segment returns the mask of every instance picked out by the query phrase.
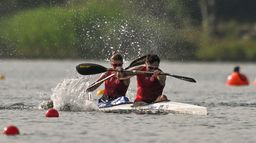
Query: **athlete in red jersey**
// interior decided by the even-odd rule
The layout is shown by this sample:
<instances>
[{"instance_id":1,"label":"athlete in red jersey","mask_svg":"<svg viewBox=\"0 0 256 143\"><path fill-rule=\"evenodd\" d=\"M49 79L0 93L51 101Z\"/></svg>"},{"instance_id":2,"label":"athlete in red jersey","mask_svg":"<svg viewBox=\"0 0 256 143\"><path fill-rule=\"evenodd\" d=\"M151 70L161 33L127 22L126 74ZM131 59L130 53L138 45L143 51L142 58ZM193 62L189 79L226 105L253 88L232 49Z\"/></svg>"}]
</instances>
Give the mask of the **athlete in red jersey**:
<instances>
[{"instance_id":1,"label":"athlete in red jersey","mask_svg":"<svg viewBox=\"0 0 256 143\"><path fill-rule=\"evenodd\" d=\"M135 102L138 101L143 101L148 103L152 103L153 102L161 95L163 91L164 85L160 83L160 82L157 78L157 76L153 76L145 74L138 74L137 77L137 92ZM143 67L139 70L142 71L147 71L147 67Z\"/></svg>"},{"instance_id":2,"label":"athlete in red jersey","mask_svg":"<svg viewBox=\"0 0 256 143\"><path fill-rule=\"evenodd\" d=\"M103 96L99 99L99 102L103 101L106 102L112 101L120 97L125 96L126 93L130 82L130 80L129 78L123 79L121 81L121 78L125 76L125 73L121 72L122 71L123 59L121 55L119 54L114 54L111 58L110 60L113 71L110 70L105 73L102 74L96 82L109 76L111 76L110 78L105 81L105 88ZM99 83L92 87L87 89L87 92L89 92L93 91L99 87L102 83ZM117 71L114 71L115 70ZM127 99L128 101L128 98Z\"/></svg>"},{"instance_id":3,"label":"athlete in red jersey","mask_svg":"<svg viewBox=\"0 0 256 143\"><path fill-rule=\"evenodd\" d=\"M138 106L139 105L144 102L145 103L151 103L164 101L168 101L167 97L164 95L162 95L163 90L165 85L166 77L165 75L160 75L161 71L162 73L161 69L159 69L160 60L158 56L156 55L148 55L145 62L145 65L138 67L134 68L134 70L143 71L149 71L154 73L152 74L137 74L137 92L135 100L135 104L137 102L139 102Z\"/></svg>"},{"instance_id":4,"label":"athlete in red jersey","mask_svg":"<svg viewBox=\"0 0 256 143\"><path fill-rule=\"evenodd\" d=\"M109 79L105 81L105 86L104 95L110 96L108 97L111 99L115 99L121 96L125 96L127 89L128 89L129 81L122 80L118 80L120 79L116 76L114 76ZM104 74L107 76L108 76L112 74L115 74L115 71L109 71Z\"/></svg>"}]
</instances>

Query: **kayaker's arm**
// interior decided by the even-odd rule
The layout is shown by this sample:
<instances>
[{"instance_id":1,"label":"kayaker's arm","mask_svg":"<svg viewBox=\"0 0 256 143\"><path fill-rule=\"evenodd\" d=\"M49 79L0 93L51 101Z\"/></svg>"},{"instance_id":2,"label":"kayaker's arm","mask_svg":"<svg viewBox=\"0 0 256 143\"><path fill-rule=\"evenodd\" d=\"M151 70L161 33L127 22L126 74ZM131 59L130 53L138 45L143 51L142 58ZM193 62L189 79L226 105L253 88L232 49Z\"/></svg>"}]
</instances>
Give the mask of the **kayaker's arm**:
<instances>
[{"instance_id":1,"label":"kayaker's arm","mask_svg":"<svg viewBox=\"0 0 256 143\"><path fill-rule=\"evenodd\" d=\"M137 67L132 67L127 69L124 71L119 72L119 74L122 76L117 75L117 76L119 79L120 80L129 80L130 83L130 78L138 74L136 71L140 70L142 67L143 66L135 66Z\"/></svg>"},{"instance_id":2,"label":"kayaker's arm","mask_svg":"<svg viewBox=\"0 0 256 143\"><path fill-rule=\"evenodd\" d=\"M141 70L144 66L145 68L145 64L138 66L136 66L126 69L127 70L131 71L136 70L134 71Z\"/></svg>"},{"instance_id":3,"label":"kayaker's arm","mask_svg":"<svg viewBox=\"0 0 256 143\"><path fill-rule=\"evenodd\" d=\"M130 67L132 68L127 69L126 73L125 71L125 76L128 78L130 78L138 74L138 72L140 72L145 65L141 65L143 66Z\"/></svg>"},{"instance_id":4,"label":"kayaker's arm","mask_svg":"<svg viewBox=\"0 0 256 143\"><path fill-rule=\"evenodd\" d=\"M166 79L166 75L158 75L157 78L159 81L161 85L165 86Z\"/></svg>"}]
</instances>

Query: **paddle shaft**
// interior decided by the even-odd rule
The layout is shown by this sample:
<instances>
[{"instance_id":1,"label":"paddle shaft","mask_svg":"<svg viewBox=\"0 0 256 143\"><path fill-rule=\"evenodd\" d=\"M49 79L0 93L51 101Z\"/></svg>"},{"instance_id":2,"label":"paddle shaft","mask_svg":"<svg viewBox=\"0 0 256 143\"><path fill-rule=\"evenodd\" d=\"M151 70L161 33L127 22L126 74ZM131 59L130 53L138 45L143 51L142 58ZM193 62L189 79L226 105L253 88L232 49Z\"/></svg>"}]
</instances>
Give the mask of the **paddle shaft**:
<instances>
[{"instance_id":1,"label":"paddle shaft","mask_svg":"<svg viewBox=\"0 0 256 143\"><path fill-rule=\"evenodd\" d=\"M190 82L192 82L196 83L196 80L190 77L183 76L177 75L166 73L161 73L158 75L163 75L172 77L182 80ZM131 75L144 74L153 74L155 73L151 71L147 71L131 70L124 70L121 72L125 72L133 74ZM101 79L103 80L99 80L103 82L103 81L107 80L113 76L109 76L103 79L105 80ZM106 71L119 71L117 70L111 69L107 69L106 67Z\"/></svg>"},{"instance_id":2,"label":"paddle shaft","mask_svg":"<svg viewBox=\"0 0 256 143\"><path fill-rule=\"evenodd\" d=\"M86 90L86 92L88 92L92 90L92 88L96 88L95 87L100 85L101 84L105 81L109 79L114 76L116 75L114 74L112 74L100 80L95 82L90 85L89 86Z\"/></svg>"},{"instance_id":3,"label":"paddle shaft","mask_svg":"<svg viewBox=\"0 0 256 143\"><path fill-rule=\"evenodd\" d=\"M196 80L192 78L183 76L175 75L167 73L160 73L159 75L171 76L172 77L186 81L191 82L196 82ZM154 74L154 72L148 71L140 71L136 70L128 71L124 70L124 72L132 72L134 74Z\"/></svg>"},{"instance_id":4,"label":"paddle shaft","mask_svg":"<svg viewBox=\"0 0 256 143\"><path fill-rule=\"evenodd\" d=\"M110 69L105 67L101 65L89 63L84 63L82 64L81 64L76 67L78 72L83 75L88 75L102 73L108 71L118 71L114 69ZM166 73L160 73L160 75L164 75L169 76L186 81L191 82L196 82L196 80L192 78L183 76L177 75ZM127 70L123 70L123 72L131 72L136 75L137 74L153 74L153 72L147 71L140 71L132 70L134 71ZM110 78L111 77L107 78L106 79L106 80Z\"/></svg>"}]
</instances>

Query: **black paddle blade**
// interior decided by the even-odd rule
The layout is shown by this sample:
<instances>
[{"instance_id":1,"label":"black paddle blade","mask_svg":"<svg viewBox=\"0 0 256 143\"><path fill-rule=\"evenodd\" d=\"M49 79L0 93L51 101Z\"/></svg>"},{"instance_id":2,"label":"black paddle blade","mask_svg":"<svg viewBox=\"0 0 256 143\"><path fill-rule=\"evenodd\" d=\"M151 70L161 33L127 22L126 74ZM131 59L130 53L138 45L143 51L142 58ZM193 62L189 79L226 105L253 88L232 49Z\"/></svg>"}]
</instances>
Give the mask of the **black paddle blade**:
<instances>
[{"instance_id":1,"label":"black paddle blade","mask_svg":"<svg viewBox=\"0 0 256 143\"><path fill-rule=\"evenodd\" d=\"M133 67L145 64L146 57L149 55L145 55L141 57L137 59L136 59L130 63L130 64L126 69L125 67L126 70L132 67Z\"/></svg>"},{"instance_id":2,"label":"black paddle blade","mask_svg":"<svg viewBox=\"0 0 256 143\"><path fill-rule=\"evenodd\" d=\"M97 64L89 63L83 63L76 66L76 68L77 72L82 75L89 75L102 73L107 71L107 68Z\"/></svg>"},{"instance_id":3,"label":"black paddle blade","mask_svg":"<svg viewBox=\"0 0 256 143\"><path fill-rule=\"evenodd\" d=\"M168 76L172 76L172 77L180 79L185 81L192 82L196 83L196 80L192 78L183 76L175 75L167 74Z\"/></svg>"}]
</instances>

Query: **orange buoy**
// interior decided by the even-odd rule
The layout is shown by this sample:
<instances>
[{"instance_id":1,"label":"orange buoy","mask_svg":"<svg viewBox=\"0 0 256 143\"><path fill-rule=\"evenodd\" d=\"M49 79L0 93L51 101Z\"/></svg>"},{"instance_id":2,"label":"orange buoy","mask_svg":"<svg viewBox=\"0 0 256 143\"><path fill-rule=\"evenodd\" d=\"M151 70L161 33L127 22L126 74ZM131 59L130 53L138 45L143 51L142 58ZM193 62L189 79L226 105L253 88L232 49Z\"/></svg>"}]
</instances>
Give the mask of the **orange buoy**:
<instances>
[{"instance_id":1,"label":"orange buoy","mask_svg":"<svg viewBox=\"0 0 256 143\"><path fill-rule=\"evenodd\" d=\"M45 115L47 116L45 117L59 117L59 114L57 110L53 108L49 108L51 109L48 109Z\"/></svg>"},{"instance_id":2,"label":"orange buoy","mask_svg":"<svg viewBox=\"0 0 256 143\"><path fill-rule=\"evenodd\" d=\"M233 86L242 86L249 85L249 82L246 76L240 73L235 72L233 73L232 74L228 76L227 83L228 85Z\"/></svg>"},{"instance_id":3,"label":"orange buoy","mask_svg":"<svg viewBox=\"0 0 256 143\"><path fill-rule=\"evenodd\" d=\"M12 125L5 127L3 133L3 134L8 135L16 135L20 134L19 130L16 126Z\"/></svg>"},{"instance_id":4,"label":"orange buoy","mask_svg":"<svg viewBox=\"0 0 256 143\"><path fill-rule=\"evenodd\" d=\"M241 73L240 72L240 68L239 66L235 66L232 74L228 76L228 78L226 83L228 84L226 85L235 86L242 86L249 85L249 81L245 75Z\"/></svg>"}]
</instances>

